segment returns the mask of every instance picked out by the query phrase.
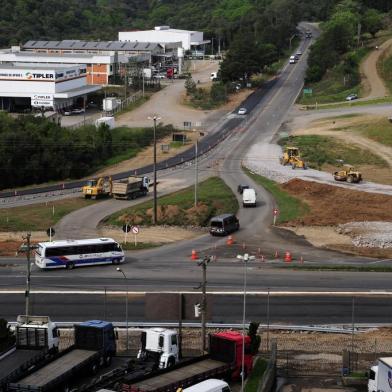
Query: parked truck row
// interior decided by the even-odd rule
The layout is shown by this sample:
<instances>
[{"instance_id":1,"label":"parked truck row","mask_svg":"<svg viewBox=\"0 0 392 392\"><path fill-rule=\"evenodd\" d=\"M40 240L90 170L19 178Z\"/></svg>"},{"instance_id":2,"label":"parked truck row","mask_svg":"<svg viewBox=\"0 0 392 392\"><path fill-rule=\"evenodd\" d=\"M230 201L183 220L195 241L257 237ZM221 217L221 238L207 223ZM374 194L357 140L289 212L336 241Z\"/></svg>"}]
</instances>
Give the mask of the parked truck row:
<instances>
[{"instance_id":1,"label":"parked truck row","mask_svg":"<svg viewBox=\"0 0 392 392\"><path fill-rule=\"evenodd\" d=\"M83 194L86 199L95 199L101 197L107 197L111 196L117 199L126 199L124 200L133 199L147 195L150 183L149 178L145 176L141 177L131 176L127 178L113 181L111 177L100 177L102 178L88 180L82 190Z\"/></svg>"},{"instance_id":2,"label":"parked truck row","mask_svg":"<svg viewBox=\"0 0 392 392\"><path fill-rule=\"evenodd\" d=\"M101 388L127 392L175 392L179 388L187 388L202 381L212 378L223 379L240 378L242 366L242 345L245 341L244 371L246 376L252 370L253 356L249 354L250 336L243 337L239 332L220 332L209 336L209 354L186 360L180 360L178 331L161 328L153 328L142 330L137 358L128 361L123 365L89 381L83 384L80 380L87 375L93 375L102 367L108 366L116 352L116 334L112 323L98 320L89 321L74 325L74 345L58 353L58 339L57 327L48 317L26 316L18 316L15 332L20 335L15 351L0 360L1 377L0 391L31 392L50 392L65 391L94 392ZM30 355L22 355L22 350L33 351ZM229 392L225 389L221 392Z\"/></svg>"}]
</instances>

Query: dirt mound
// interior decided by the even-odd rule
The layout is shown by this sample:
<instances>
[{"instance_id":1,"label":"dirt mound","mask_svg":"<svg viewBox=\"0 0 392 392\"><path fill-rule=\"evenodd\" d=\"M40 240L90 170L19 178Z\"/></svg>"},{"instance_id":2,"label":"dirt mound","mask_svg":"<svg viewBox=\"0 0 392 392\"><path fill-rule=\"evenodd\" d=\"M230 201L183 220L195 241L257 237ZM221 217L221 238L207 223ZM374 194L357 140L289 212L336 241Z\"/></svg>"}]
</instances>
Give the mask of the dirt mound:
<instances>
[{"instance_id":1,"label":"dirt mound","mask_svg":"<svg viewBox=\"0 0 392 392\"><path fill-rule=\"evenodd\" d=\"M392 196L356 191L319 183L294 179L280 186L290 194L302 200L308 204L310 208L310 213L303 217L286 223L290 226L304 225L321 226L336 225L356 221L392 221Z\"/></svg>"}]
</instances>

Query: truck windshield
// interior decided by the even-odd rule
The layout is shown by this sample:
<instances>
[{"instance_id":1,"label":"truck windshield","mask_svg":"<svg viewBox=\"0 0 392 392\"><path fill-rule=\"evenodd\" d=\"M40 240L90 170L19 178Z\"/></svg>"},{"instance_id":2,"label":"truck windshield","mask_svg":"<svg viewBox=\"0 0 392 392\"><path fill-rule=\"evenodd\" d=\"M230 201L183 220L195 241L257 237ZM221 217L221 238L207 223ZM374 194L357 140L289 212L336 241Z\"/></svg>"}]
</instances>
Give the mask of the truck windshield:
<instances>
[{"instance_id":1,"label":"truck windshield","mask_svg":"<svg viewBox=\"0 0 392 392\"><path fill-rule=\"evenodd\" d=\"M223 228L222 227L222 221L211 221L211 227Z\"/></svg>"},{"instance_id":2,"label":"truck windshield","mask_svg":"<svg viewBox=\"0 0 392 392\"><path fill-rule=\"evenodd\" d=\"M96 185L96 181L94 180L89 180L88 182L87 180L86 186L91 187L97 186Z\"/></svg>"}]
</instances>

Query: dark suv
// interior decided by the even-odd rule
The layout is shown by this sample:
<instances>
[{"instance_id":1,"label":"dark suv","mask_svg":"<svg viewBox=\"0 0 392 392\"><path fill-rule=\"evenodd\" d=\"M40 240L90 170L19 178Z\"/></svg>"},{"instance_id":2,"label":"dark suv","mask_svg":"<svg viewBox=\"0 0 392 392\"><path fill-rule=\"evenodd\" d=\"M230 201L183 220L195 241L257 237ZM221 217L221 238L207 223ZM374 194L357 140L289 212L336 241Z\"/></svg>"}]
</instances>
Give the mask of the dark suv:
<instances>
[{"instance_id":1,"label":"dark suv","mask_svg":"<svg viewBox=\"0 0 392 392\"><path fill-rule=\"evenodd\" d=\"M224 236L238 230L240 226L238 218L232 214L224 214L214 217L210 221L210 235L219 235Z\"/></svg>"},{"instance_id":2,"label":"dark suv","mask_svg":"<svg viewBox=\"0 0 392 392\"><path fill-rule=\"evenodd\" d=\"M249 189L249 186L247 185L240 185L242 184L238 185L237 190L238 193L242 194L244 189Z\"/></svg>"}]
</instances>

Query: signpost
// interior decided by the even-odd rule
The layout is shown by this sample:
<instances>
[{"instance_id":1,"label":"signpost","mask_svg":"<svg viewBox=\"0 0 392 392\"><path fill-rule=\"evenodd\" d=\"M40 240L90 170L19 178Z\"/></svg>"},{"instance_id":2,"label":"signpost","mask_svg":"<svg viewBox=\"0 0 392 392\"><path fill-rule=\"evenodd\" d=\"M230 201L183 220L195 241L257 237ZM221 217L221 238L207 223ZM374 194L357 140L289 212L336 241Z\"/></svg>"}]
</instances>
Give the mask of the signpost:
<instances>
[{"instance_id":1,"label":"signpost","mask_svg":"<svg viewBox=\"0 0 392 392\"><path fill-rule=\"evenodd\" d=\"M273 225L276 225L276 220L278 213L279 215L279 210L276 208L274 208L273 211Z\"/></svg>"},{"instance_id":2,"label":"signpost","mask_svg":"<svg viewBox=\"0 0 392 392\"><path fill-rule=\"evenodd\" d=\"M303 91L303 95L312 95L313 91L312 88L304 88Z\"/></svg>"},{"instance_id":3,"label":"signpost","mask_svg":"<svg viewBox=\"0 0 392 392\"><path fill-rule=\"evenodd\" d=\"M132 226L128 224L130 223L127 223L123 225L122 229L125 234L124 235L124 243L127 243L127 236L129 231L130 233Z\"/></svg>"},{"instance_id":4,"label":"signpost","mask_svg":"<svg viewBox=\"0 0 392 392\"><path fill-rule=\"evenodd\" d=\"M51 242L52 242L52 238L55 234L55 229L53 227L49 227L46 232L49 237L50 241Z\"/></svg>"},{"instance_id":5,"label":"signpost","mask_svg":"<svg viewBox=\"0 0 392 392\"><path fill-rule=\"evenodd\" d=\"M137 245L137 235L139 232L139 227L137 226L133 226L132 229L132 233L134 234L134 238L135 248Z\"/></svg>"}]
</instances>

